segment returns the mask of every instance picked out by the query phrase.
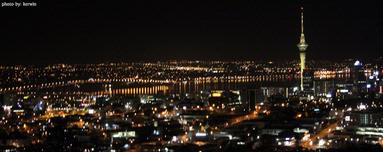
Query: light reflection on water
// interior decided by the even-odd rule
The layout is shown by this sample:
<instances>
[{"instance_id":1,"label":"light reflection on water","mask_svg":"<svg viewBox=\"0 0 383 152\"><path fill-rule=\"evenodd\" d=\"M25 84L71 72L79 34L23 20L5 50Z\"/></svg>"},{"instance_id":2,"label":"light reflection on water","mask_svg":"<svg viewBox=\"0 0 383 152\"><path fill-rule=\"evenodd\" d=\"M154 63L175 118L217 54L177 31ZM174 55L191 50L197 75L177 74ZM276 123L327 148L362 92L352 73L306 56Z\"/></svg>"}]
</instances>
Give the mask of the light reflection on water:
<instances>
[{"instance_id":1,"label":"light reflection on water","mask_svg":"<svg viewBox=\"0 0 383 152\"><path fill-rule=\"evenodd\" d=\"M142 95L167 94L174 94L197 93L201 91L218 90L242 90L259 88L264 87L274 87L287 88L295 86L298 84L297 78L293 75L282 75L284 76L272 77L263 76L259 77L249 77L251 76L244 77L208 78L195 78L190 80L180 81L173 83L137 83L135 84L119 82L83 84L72 86L65 86L54 88L34 90L30 90L21 92L17 92L17 94L24 95L47 95L70 96L106 96L125 95L129 96ZM317 80L319 88L322 82L326 88L332 86L334 80ZM323 87L319 89L323 89Z\"/></svg>"}]
</instances>

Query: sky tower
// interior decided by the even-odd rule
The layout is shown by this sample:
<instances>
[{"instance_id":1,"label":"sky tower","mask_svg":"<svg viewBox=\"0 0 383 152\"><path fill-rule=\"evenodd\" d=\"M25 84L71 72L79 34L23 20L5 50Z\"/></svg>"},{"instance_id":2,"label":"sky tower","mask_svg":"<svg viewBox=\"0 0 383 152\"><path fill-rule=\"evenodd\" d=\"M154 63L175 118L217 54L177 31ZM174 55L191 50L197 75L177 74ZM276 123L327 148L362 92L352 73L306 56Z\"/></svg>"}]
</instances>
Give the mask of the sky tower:
<instances>
[{"instance_id":1,"label":"sky tower","mask_svg":"<svg viewBox=\"0 0 383 152\"><path fill-rule=\"evenodd\" d=\"M300 40L297 46L299 48L300 56L300 88L302 92L303 90L303 75L305 67L306 54L306 50L308 46L308 45L305 40L304 31L304 16L303 7L301 7L301 31Z\"/></svg>"}]
</instances>

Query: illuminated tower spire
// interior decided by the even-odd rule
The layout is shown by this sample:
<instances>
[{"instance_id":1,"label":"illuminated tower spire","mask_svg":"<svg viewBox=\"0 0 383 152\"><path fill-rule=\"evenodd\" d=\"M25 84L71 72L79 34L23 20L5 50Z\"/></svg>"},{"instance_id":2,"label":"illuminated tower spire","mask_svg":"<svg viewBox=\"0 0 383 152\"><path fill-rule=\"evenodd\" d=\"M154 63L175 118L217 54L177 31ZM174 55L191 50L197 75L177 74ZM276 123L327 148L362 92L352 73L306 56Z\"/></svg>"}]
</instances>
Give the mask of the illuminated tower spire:
<instances>
[{"instance_id":1,"label":"illuminated tower spire","mask_svg":"<svg viewBox=\"0 0 383 152\"><path fill-rule=\"evenodd\" d=\"M304 16L303 7L301 7L301 31L300 40L297 46L299 48L300 54L300 88L303 92L303 74L305 67L306 50L308 46L308 45L305 40L304 31Z\"/></svg>"}]
</instances>

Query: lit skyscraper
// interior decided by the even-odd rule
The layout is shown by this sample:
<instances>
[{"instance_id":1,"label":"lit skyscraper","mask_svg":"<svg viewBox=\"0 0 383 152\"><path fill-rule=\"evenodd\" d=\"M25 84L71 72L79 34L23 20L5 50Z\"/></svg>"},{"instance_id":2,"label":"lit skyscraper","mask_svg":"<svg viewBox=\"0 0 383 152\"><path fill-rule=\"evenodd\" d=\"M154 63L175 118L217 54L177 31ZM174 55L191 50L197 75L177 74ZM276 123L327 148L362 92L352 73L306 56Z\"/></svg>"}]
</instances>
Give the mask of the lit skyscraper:
<instances>
[{"instance_id":1,"label":"lit skyscraper","mask_svg":"<svg viewBox=\"0 0 383 152\"><path fill-rule=\"evenodd\" d=\"M300 88L302 92L304 88L303 85L303 75L305 67L306 54L306 50L308 46L308 45L305 40L304 31L304 20L303 7L301 7L301 31L300 40L297 46L299 48L300 54Z\"/></svg>"}]
</instances>

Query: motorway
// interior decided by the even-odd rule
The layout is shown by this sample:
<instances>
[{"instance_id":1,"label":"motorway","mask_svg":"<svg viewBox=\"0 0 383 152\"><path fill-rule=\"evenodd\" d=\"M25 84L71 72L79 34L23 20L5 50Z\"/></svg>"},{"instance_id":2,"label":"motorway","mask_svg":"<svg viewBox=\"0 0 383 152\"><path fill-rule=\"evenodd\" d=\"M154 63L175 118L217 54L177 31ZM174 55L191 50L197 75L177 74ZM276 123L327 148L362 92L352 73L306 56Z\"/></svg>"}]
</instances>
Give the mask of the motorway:
<instances>
[{"instance_id":1,"label":"motorway","mask_svg":"<svg viewBox=\"0 0 383 152\"><path fill-rule=\"evenodd\" d=\"M315 150L319 146L314 143L318 143L318 140L322 139L328 136L338 125L339 121L335 121L337 122L331 124L324 128L316 134L312 136L306 141L302 142L301 145L303 148Z\"/></svg>"},{"instance_id":2,"label":"motorway","mask_svg":"<svg viewBox=\"0 0 383 152\"><path fill-rule=\"evenodd\" d=\"M225 127L230 127L240 123L247 120L252 120L258 118L258 116L259 110L255 110L253 111L248 114L241 116L236 117L231 119L232 120L227 121L229 122L225 124Z\"/></svg>"}]
</instances>

